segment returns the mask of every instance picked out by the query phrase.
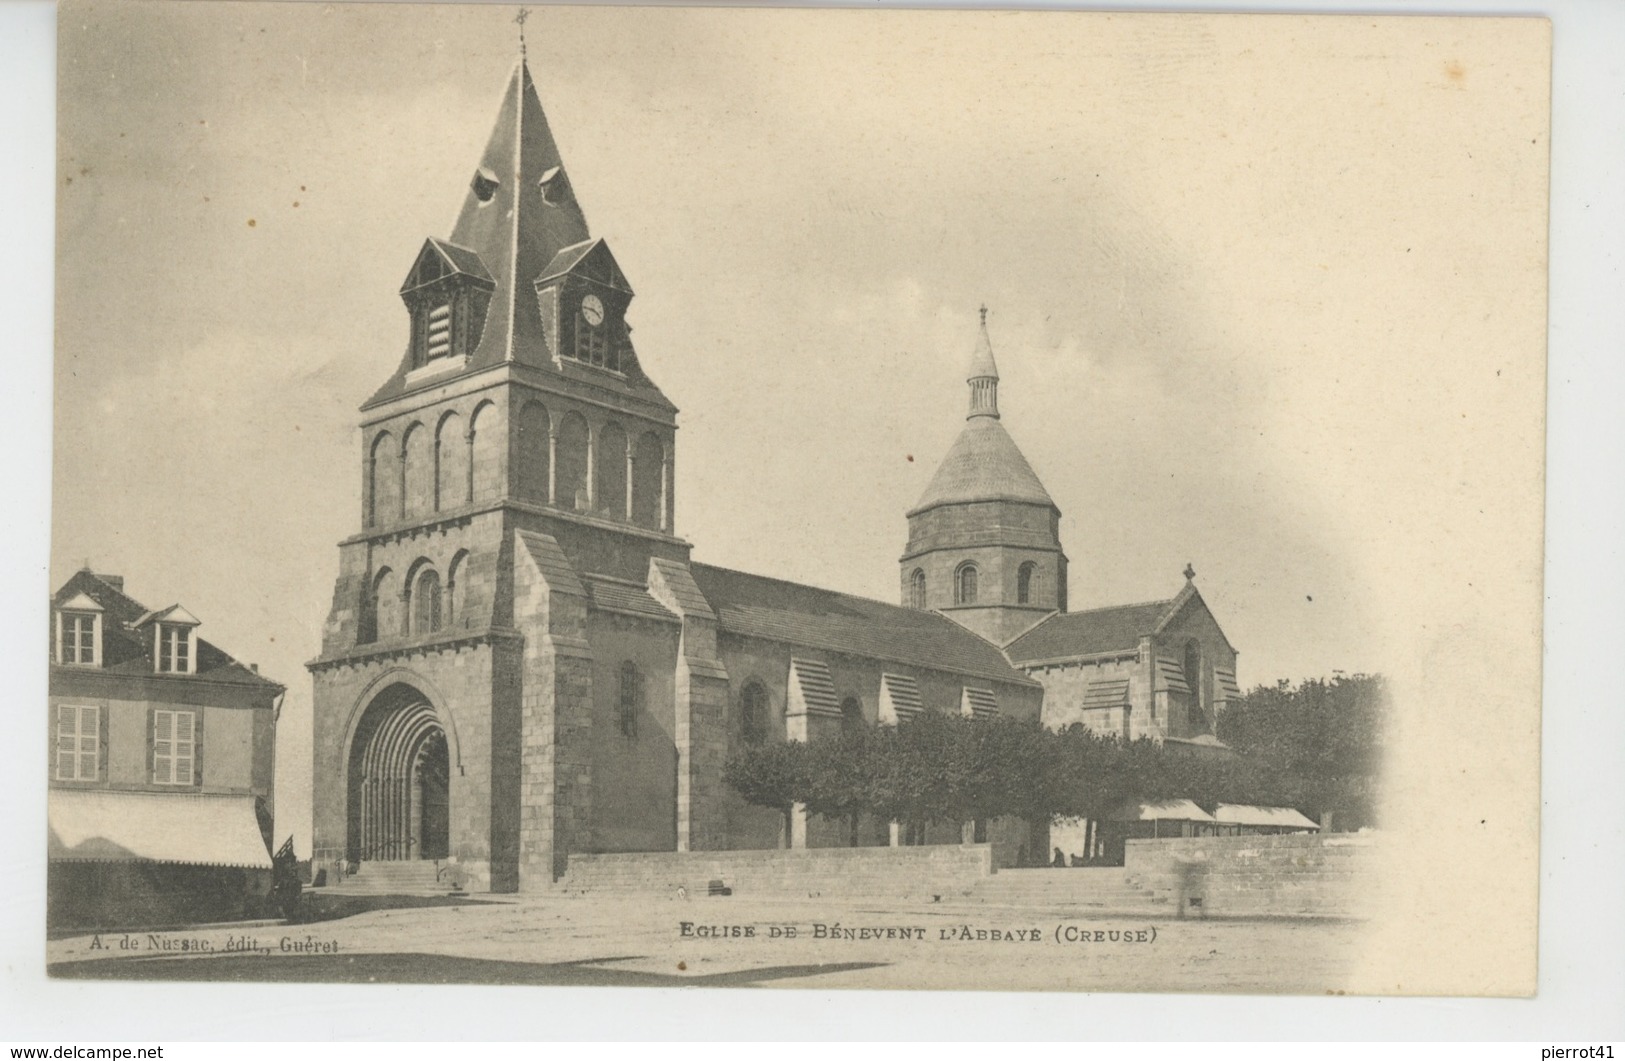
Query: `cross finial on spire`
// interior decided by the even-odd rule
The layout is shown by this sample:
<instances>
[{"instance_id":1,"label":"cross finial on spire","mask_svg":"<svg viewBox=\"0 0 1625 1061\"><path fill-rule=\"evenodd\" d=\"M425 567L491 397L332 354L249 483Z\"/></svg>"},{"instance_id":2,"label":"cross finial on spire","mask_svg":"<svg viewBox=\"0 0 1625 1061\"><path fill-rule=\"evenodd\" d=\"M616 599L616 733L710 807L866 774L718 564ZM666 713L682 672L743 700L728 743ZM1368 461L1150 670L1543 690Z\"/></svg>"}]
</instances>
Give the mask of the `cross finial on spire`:
<instances>
[{"instance_id":1,"label":"cross finial on spire","mask_svg":"<svg viewBox=\"0 0 1625 1061\"><path fill-rule=\"evenodd\" d=\"M1196 573L1192 565L1188 562L1183 572L1184 576L1187 580L1187 582L1193 582Z\"/></svg>"},{"instance_id":2,"label":"cross finial on spire","mask_svg":"<svg viewBox=\"0 0 1625 1061\"><path fill-rule=\"evenodd\" d=\"M981 324L985 327L988 312L988 308L984 302L979 309Z\"/></svg>"},{"instance_id":3,"label":"cross finial on spire","mask_svg":"<svg viewBox=\"0 0 1625 1061\"><path fill-rule=\"evenodd\" d=\"M518 27L520 53L523 59L526 54L526 47L524 33L524 25L530 14L529 9L521 7L518 13L513 20Z\"/></svg>"}]
</instances>

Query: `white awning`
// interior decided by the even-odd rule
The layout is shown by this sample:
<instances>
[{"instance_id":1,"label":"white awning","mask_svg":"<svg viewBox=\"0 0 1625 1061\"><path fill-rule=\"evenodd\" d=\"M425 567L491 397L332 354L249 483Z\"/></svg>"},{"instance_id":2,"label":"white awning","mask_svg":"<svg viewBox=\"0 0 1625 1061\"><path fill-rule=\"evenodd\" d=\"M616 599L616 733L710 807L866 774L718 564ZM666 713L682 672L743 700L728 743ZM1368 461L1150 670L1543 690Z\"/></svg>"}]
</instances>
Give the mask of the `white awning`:
<instances>
[{"instance_id":1,"label":"white awning","mask_svg":"<svg viewBox=\"0 0 1625 1061\"><path fill-rule=\"evenodd\" d=\"M1213 819L1220 823L1279 828L1319 830L1319 825L1296 810L1291 808L1225 804L1217 804Z\"/></svg>"},{"instance_id":2,"label":"white awning","mask_svg":"<svg viewBox=\"0 0 1625 1061\"><path fill-rule=\"evenodd\" d=\"M1110 818L1115 821L1147 821L1160 820L1210 822L1216 820L1192 801L1180 799L1123 804Z\"/></svg>"},{"instance_id":3,"label":"white awning","mask_svg":"<svg viewBox=\"0 0 1625 1061\"><path fill-rule=\"evenodd\" d=\"M49 836L48 858L59 861L154 862L268 869L273 865L260 830L253 796L51 789L48 798Z\"/></svg>"}]
</instances>

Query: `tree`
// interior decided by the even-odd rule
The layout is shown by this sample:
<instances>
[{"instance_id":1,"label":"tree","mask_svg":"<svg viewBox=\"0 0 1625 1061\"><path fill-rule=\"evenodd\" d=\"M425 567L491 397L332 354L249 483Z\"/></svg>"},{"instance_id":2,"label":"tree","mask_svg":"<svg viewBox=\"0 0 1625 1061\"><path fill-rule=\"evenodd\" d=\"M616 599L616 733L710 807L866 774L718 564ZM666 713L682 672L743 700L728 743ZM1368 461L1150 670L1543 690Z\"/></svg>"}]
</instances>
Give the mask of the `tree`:
<instances>
[{"instance_id":1,"label":"tree","mask_svg":"<svg viewBox=\"0 0 1625 1061\"><path fill-rule=\"evenodd\" d=\"M787 741L750 746L728 758L724 765L723 778L749 804L777 809L785 818L785 837L789 835L790 810L793 804L803 798L807 785L807 745L799 742Z\"/></svg>"},{"instance_id":2,"label":"tree","mask_svg":"<svg viewBox=\"0 0 1625 1061\"><path fill-rule=\"evenodd\" d=\"M815 742L808 747L804 783L798 792L809 813L833 819L844 819L848 824L848 845L859 846L859 829L862 816L872 810L876 802L876 778L880 770L879 757L882 753L882 736L878 725L865 724L844 727L838 739Z\"/></svg>"},{"instance_id":3,"label":"tree","mask_svg":"<svg viewBox=\"0 0 1625 1061\"><path fill-rule=\"evenodd\" d=\"M964 791L962 752L956 745L964 736L959 732L965 721L958 716L926 711L893 726L879 726L871 777L874 812L891 821L904 822L919 830L932 821L963 820Z\"/></svg>"},{"instance_id":4,"label":"tree","mask_svg":"<svg viewBox=\"0 0 1625 1061\"><path fill-rule=\"evenodd\" d=\"M1288 802L1312 815L1334 812L1341 827L1355 828L1374 821L1389 702L1388 684L1380 675L1359 675L1306 680L1295 686L1284 680L1273 686L1260 686L1229 707L1219 718L1218 737L1242 753L1256 759L1275 772L1277 785L1292 797Z\"/></svg>"},{"instance_id":5,"label":"tree","mask_svg":"<svg viewBox=\"0 0 1625 1061\"><path fill-rule=\"evenodd\" d=\"M1188 799L1210 810L1219 803L1291 806L1313 815L1334 811L1344 826L1366 825L1372 818L1387 698L1386 682L1378 676L1359 675L1258 688L1229 707L1219 718L1218 734L1237 754L1214 757L1143 738L1132 741L1093 732L1078 723L1054 732L1032 719L975 718L925 711L895 726L870 724L845 728L839 737L813 743L781 742L747 748L728 760L724 777L749 803L777 808L788 817L791 805L802 802L810 813L848 823L848 843L858 845L860 819L867 813L919 829L927 823L1018 817L1040 828L1056 817L1106 818L1125 802Z\"/></svg>"}]
</instances>

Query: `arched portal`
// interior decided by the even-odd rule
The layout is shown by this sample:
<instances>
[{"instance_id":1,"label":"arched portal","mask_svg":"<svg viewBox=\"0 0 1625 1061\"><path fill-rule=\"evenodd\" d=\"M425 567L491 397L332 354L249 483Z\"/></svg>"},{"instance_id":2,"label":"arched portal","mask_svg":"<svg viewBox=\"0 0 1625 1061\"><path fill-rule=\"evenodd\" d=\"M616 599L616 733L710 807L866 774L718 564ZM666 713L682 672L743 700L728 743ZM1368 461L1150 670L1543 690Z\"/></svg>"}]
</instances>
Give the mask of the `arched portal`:
<instances>
[{"instance_id":1,"label":"arched portal","mask_svg":"<svg viewBox=\"0 0 1625 1061\"><path fill-rule=\"evenodd\" d=\"M349 754L347 857L352 861L391 861L446 858L449 854L449 758L445 731L432 705L420 692L405 684L394 684L380 693L366 709L357 728Z\"/></svg>"}]
</instances>

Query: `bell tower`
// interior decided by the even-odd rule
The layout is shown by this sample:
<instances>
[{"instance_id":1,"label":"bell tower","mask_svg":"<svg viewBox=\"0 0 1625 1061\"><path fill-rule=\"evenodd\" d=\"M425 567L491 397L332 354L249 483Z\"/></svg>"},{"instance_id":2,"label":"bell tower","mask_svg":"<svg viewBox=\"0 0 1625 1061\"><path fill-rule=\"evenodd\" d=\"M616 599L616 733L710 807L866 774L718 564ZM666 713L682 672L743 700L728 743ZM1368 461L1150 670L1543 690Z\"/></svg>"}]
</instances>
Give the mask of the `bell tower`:
<instances>
[{"instance_id":1,"label":"bell tower","mask_svg":"<svg viewBox=\"0 0 1625 1061\"><path fill-rule=\"evenodd\" d=\"M428 836L476 887L509 890L551 880L567 851L590 848L593 663L586 618L598 587L639 601L653 561L687 564L690 546L673 533L676 409L641 367L628 318L634 290L605 240L593 238L522 54L505 86L486 148L475 163L452 231L423 241L400 286L406 347L388 378L361 407L360 527L340 544L340 564L319 658L314 661L316 857L334 864L426 858ZM429 791L419 774L444 757L444 790Z\"/></svg>"},{"instance_id":2,"label":"bell tower","mask_svg":"<svg viewBox=\"0 0 1625 1061\"><path fill-rule=\"evenodd\" d=\"M941 612L1001 647L1050 613L1066 610L1067 561L1058 537L1059 510L1001 422L998 404L998 372L987 328L987 309L982 307L979 332L968 372L969 404L965 426L914 508L908 514L909 538L900 562L903 605Z\"/></svg>"},{"instance_id":3,"label":"bell tower","mask_svg":"<svg viewBox=\"0 0 1625 1061\"><path fill-rule=\"evenodd\" d=\"M641 580L653 555L686 560L688 546L672 535L675 408L641 368L627 319L634 292L605 240L593 238L543 111L526 62L521 58L510 78L485 150L472 172L459 216L448 238L427 237L400 287L408 333L407 347L394 372L363 406L362 532L372 546L367 570L402 569L379 558L377 544L423 533L451 537L497 513L507 532L520 527L548 533L585 570ZM362 587L355 610L357 636L388 636L391 602ZM480 550L471 548L468 563L481 564ZM345 629L334 629L339 644L350 636Z\"/></svg>"}]
</instances>

